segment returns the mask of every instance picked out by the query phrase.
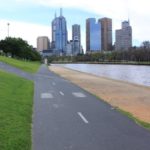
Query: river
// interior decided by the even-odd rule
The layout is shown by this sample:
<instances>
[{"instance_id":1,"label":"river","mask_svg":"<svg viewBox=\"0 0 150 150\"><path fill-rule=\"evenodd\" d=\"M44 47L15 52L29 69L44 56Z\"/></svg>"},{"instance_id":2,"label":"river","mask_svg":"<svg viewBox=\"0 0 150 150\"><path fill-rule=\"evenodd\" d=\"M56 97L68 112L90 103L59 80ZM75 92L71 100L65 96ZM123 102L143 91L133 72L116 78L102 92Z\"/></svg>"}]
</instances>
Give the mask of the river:
<instances>
[{"instance_id":1,"label":"river","mask_svg":"<svg viewBox=\"0 0 150 150\"><path fill-rule=\"evenodd\" d=\"M141 85L148 86L150 87L150 66L146 66L132 65L117 65L99 64L62 64L60 65L71 69L76 70L87 73L93 74L97 76L105 77L118 80L125 81Z\"/></svg>"}]
</instances>

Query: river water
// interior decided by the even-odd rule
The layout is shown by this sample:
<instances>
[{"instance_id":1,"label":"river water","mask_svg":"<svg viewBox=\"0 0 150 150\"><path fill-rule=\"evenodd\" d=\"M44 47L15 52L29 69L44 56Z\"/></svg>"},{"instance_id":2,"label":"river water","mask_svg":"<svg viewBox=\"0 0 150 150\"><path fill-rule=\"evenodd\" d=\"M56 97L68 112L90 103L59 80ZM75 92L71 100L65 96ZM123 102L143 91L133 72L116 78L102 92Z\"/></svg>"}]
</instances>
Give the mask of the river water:
<instances>
[{"instance_id":1,"label":"river water","mask_svg":"<svg viewBox=\"0 0 150 150\"><path fill-rule=\"evenodd\" d=\"M146 66L132 65L117 65L99 64L62 64L60 65L71 69L72 69L87 73L93 74L97 76L105 77L118 80L125 81L141 85L148 86L150 87L150 66Z\"/></svg>"}]
</instances>

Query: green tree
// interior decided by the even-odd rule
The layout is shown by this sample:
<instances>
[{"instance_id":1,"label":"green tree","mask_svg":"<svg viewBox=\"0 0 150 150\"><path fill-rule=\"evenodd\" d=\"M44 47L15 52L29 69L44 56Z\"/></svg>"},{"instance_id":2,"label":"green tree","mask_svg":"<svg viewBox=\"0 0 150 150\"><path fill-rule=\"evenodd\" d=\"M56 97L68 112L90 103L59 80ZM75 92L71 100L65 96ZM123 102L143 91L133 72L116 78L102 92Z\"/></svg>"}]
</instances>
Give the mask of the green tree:
<instances>
[{"instance_id":1,"label":"green tree","mask_svg":"<svg viewBox=\"0 0 150 150\"><path fill-rule=\"evenodd\" d=\"M14 38L8 37L4 40L1 40L0 43L0 50L1 48L6 55L9 54L13 57L22 59L31 60L39 60L41 59L40 54L36 51L33 50L32 46L31 46L24 40L20 38Z\"/></svg>"}]
</instances>

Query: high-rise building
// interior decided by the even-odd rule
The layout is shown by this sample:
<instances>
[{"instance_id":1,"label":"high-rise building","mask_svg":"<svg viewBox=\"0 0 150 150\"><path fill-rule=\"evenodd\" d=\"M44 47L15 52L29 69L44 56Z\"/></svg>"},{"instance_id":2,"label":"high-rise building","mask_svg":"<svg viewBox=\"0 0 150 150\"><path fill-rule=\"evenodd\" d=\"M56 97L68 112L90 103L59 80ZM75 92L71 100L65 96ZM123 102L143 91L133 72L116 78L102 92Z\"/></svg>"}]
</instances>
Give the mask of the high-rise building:
<instances>
[{"instance_id":1,"label":"high-rise building","mask_svg":"<svg viewBox=\"0 0 150 150\"><path fill-rule=\"evenodd\" d=\"M67 42L66 51L66 56L73 56L74 55L73 52L73 41L71 40Z\"/></svg>"},{"instance_id":2,"label":"high-rise building","mask_svg":"<svg viewBox=\"0 0 150 150\"><path fill-rule=\"evenodd\" d=\"M72 27L72 36L73 46L73 50L72 48L73 55L76 55L80 53L81 51L80 52L81 46L81 38L80 25L76 24L75 23Z\"/></svg>"},{"instance_id":3,"label":"high-rise building","mask_svg":"<svg viewBox=\"0 0 150 150\"><path fill-rule=\"evenodd\" d=\"M52 22L52 47L54 51L54 53L59 54L57 55L61 55L65 54L65 50L67 43L67 38L68 40L67 34L68 36L67 29L67 25L65 17L63 17L62 13L62 9L60 9L60 15L58 18L55 14L55 17L53 21Z\"/></svg>"},{"instance_id":4,"label":"high-rise building","mask_svg":"<svg viewBox=\"0 0 150 150\"><path fill-rule=\"evenodd\" d=\"M123 22L122 23L122 29L116 30L116 37L115 46L115 50L128 50L131 46L132 48L132 28L129 23L129 21L125 21Z\"/></svg>"},{"instance_id":5,"label":"high-rise building","mask_svg":"<svg viewBox=\"0 0 150 150\"><path fill-rule=\"evenodd\" d=\"M96 22L96 19L94 18L88 18L86 21L86 52L94 52L101 51L101 24L100 22Z\"/></svg>"},{"instance_id":6,"label":"high-rise building","mask_svg":"<svg viewBox=\"0 0 150 150\"><path fill-rule=\"evenodd\" d=\"M38 52L45 50L49 50L50 46L49 38L46 36L41 36L37 38L37 51L40 51Z\"/></svg>"},{"instance_id":7,"label":"high-rise building","mask_svg":"<svg viewBox=\"0 0 150 150\"><path fill-rule=\"evenodd\" d=\"M113 50L112 49L112 19L108 18L101 18L103 19L99 19L99 21L101 24L101 38L102 50L107 51Z\"/></svg>"}]
</instances>

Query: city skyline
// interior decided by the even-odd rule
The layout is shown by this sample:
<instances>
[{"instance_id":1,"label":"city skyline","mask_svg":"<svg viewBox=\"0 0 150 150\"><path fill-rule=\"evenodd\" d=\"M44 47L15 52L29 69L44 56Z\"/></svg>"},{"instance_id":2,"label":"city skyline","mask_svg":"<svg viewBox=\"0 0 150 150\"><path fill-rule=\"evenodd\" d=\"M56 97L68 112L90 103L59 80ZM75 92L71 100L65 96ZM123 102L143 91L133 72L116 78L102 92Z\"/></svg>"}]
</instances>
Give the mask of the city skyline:
<instances>
[{"instance_id":1,"label":"city skyline","mask_svg":"<svg viewBox=\"0 0 150 150\"><path fill-rule=\"evenodd\" d=\"M68 39L70 40L72 35L71 30L73 24L81 24L81 32L82 38L81 36L82 41L81 42L85 50L85 26L87 18L95 18L97 19L105 17L112 18L113 26L113 45L115 40L115 30L121 28L120 24L122 21L130 19L130 23L133 28L133 46L138 45L143 41L150 39L149 26L149 15L148 8L147 4L143 1L139 1L137 5L133 5L135 1L133 0L129 1L119 0L108 1L104 2L100 0L98 5L93 1L83 1L79 3L78 1L74 2L71 2L67 0L57 2L57 0L53 1L43 0L42 3L38 0L37 1L31 0L8 0L1 2L0 11L0 39L4 39L7 35L7 23L10 23L9 29L10 27L10 36L15 37L20 37L28 41L30 45L36 46L36 38L39 36L48 36L51 40L51 22L53 18L55 12L59 12L59 8L63 6L63 14L67 20L68 32ZM117 3L117 7L115 6Z\"/></svg>"}]
</instances>

